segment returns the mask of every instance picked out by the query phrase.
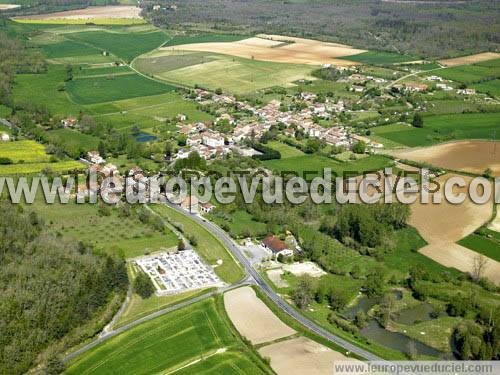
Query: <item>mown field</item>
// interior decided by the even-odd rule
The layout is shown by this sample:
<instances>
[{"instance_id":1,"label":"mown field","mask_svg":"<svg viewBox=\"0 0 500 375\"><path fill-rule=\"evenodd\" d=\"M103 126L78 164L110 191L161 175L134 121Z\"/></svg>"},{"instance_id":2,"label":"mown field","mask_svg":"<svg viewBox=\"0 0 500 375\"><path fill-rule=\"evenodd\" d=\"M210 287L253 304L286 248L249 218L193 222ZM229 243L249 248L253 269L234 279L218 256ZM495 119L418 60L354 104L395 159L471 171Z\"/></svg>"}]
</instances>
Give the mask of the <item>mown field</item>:
<instances>
[{"instance_id":1,"label":"mown field","mask_svg":"<svg viewBox=\"0 0 500 375\"><path fill-rule=\"evenodd\" d=\"M84 152L93 150L97 149L100 140L96 137L79 132L74 130L68 129L57 129L46 132L46 134L49 141L54 144L64 145L65 150L70 150L76 153Z\"/></svg>"},{"instance_id":2,"label":"mown field","mask_svg":"<svg viewBox=\"0 0 500 375\"><path fill-rule=\"evenodd\" d=\"M214 268L215 273L224 281L228 283L234 283L240 280L244 275L242 269L236 262L226 247L215 237L203 227L191 219L171 208L164 205L154 205L152 209L173 224L181 227L186 236L191 236L197 241L193 246L204 260L214 266L218 260L222 260L222 264Z\"/></svg>"},{"instance_id":3,"label":"mown field","mask_svg":"<svg viewBox=\"0 0 500 375\"><path fill-rule=\"evenodd\" d=\"M463 246L475 251L497 261L500 261L500 233L490 230L486 230L486 234L482 235L474 233L459 241L458 243Z\"/></svg>"},{"instance_id":4,"label":"mown field","mask_svg":"<svg viewBox=\"0 0 500 375\"><path fill-rule=\"evenodd\" d=\"M327 157L318 155L308 155L304 154L303 156L298 156L272 160L265 161L264 164L269 169L280 172L293 172L309 180L315 177L323 174L324 168L331 168L332 175L336 174L341 177L343 173L349 172L349 174L361 174L366 171L378 171L391 164L390 159L382 156L372 156L351 162L339 162Z\"/></svg>"},{"instance_id":5,"label":"mown field","mask_svg":"<svg viewBox=\"0 0 500 375\"><path fill-rule=\"evenodd\" d=\"M387 139L402 145L413 147L429 145L451 140L472 139L491 139L493 132L498 129L499 113L478 113L474 114L460 114L429 116L424 118L424 127L419 129L407 125L394 124L373 128L371 132L382 140Z\"/></svg>"},{"instance_id":6,"label":"mown field","mask_svg":"<svg viewBox=\"0 0 500 375\"><path fill-rule=\"evenodd\" d=\"M469 83L478 82L484 79L500 78L500 60L498 59L470 65L463 65L439 70L436 74L443 78L463 83Z\"/></svg>"},{"instance_id":7,"label":"mown field","mask_svg":"<svg viewBox=\"0 0 500 375\"><path fill-rule=\"evenodd\" d=\"M294 82L306 78L312 79L309 73L313 70L311 66L296 64L290 64L260 61L204 52L203 57L204 62L171 70L175 60L171 58L164 58L158 61L160 54L158 53L149 58L165 65L161 69L156 63L140 60L141 71L146 74L153 74L157 78L176 84L192 87L197 85L212 90L219 88L231 93L241 94L253 92L264 88L276 86L290 86ZM162 51L160 56L174 56L180 52ZM200 59L202 55L198 53L196 59Z\"/></svg>"},{"instance_id":8,"label":"mown field","mask_svg":"<svg viewBox=\"0 0 500 375\"><path fill-rule=\"evenodd\" d=\"M169 373L179 370L185 373L248 373L257 374L270 372L254 352L246 347L235 332L227 319L221 303L210 298L139 325L101 344L85 353L74 361L67 370L66 374L94 374L127 373L141 374L156 373Z\"/></svg>"}]
</instances>

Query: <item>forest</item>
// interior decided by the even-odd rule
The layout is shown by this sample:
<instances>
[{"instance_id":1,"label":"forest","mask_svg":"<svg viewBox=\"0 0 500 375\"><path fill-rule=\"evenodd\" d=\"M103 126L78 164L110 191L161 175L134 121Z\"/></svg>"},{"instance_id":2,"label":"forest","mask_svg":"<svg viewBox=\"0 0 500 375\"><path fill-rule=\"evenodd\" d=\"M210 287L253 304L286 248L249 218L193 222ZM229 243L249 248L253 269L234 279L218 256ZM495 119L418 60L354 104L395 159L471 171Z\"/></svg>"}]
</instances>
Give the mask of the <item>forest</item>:
<instances>
[{"instance_id":1,"label":"forest","mask_svg":"<svg viewBox=\"0 0 500 375\"><path fill-rule=\"evenodd\" d=\"M432 58L438 58L498 49L500 42L499 8L495 1L476 1L472 2L452 1L385 2L372 0L356 1L335 0L305 1L186 0L182 2L147 0L141 3L145 15L157 26L173 28L179 25L207 25L218 31L237 33L264 33L289 35L320 39L354 45L359 48L404 53L415 57L424 56ZM153 10L153 6L159 3L166 6L160 10Z\"/></svg>"},{"instance_id":2,"label":"forest","mask_svg":"<svg viewBox=\"0 0 500 375\"><path fill-rule=\"evenodd\" d=\"M92 249L79 242L71 242L61 237L49 234L45 223L34 213L3 200L0 205L2 214L0 220L0 316L0 374L13 374L24 373L36 365L42 365L48 373L61 371L62 366L58 354L72 345L92 336L101 329L100 317L105 313L113 314L106 309L114 296L120 302L129 284L124 261L107 255L95 254ZM60 347L55 344L60 341L64 341L66 346Z\"/></svg>"}]
</instances>

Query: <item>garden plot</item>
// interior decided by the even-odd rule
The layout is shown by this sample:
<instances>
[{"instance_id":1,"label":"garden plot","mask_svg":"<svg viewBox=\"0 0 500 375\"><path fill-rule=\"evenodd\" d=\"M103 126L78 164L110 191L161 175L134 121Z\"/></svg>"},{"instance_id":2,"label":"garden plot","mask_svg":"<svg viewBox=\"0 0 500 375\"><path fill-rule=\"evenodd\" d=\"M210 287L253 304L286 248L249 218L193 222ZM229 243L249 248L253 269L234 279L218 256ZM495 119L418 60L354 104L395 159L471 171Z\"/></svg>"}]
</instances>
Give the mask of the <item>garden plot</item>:
<instances>
[{"instance_id":1,"label":"garden plot","mask_svg":"<svg viewBox=\"0 0 500 375\"><path fill-rule=\"evenodd\" d=\"M151 279L157 290L157 294L162 295L175 294L185 292L191 290L212 287L221 287L225 284L217 277L212 268L203 262L194 250L184 250L174 253L162 253L137 259L136 262Z\"/></svg>"}]
</instances>

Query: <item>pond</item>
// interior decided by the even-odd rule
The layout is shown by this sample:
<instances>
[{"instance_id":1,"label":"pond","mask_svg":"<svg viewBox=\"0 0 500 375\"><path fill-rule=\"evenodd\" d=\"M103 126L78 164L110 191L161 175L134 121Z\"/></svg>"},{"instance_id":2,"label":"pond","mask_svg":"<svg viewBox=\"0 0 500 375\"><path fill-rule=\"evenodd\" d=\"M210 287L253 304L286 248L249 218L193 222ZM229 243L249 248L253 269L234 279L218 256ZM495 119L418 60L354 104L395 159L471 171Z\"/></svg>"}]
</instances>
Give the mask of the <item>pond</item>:
<instances>
[{"instance_id":1,"label":"pond","mask_svg":"<svg viewBox=\"0 0 500 375\"><path fill-rule=\"evenodd\" d=\"M355 318L356 314L360 311L367 313L372 307L380 302L381 298L379 297L372 297L362 296L356 304L346 309L342 314L343 317L351 320ZM401 300L403 296L402 292L399 290L394 290L392 292L397 300Z\"/></svg>"},{"instance_id":2,"label":"pond","mask_svg":"<svg viewBox=\"0 0 500 375\"><path fill-rule=\"evenodd\" d=\"M151 134L150 134L143 132L139 132L132 134L132 136L135 140L136 141L141 143L153 141L157 139L157 137Z\"/></svg>"},{"instance_id":3,"label":"pond","mask_svg":"<svg viewBox=\"0 0 500 375\"><path fill-rule=\"evenodd\" d=\"M412 339L400 333L388 331L384 328L374 319L369 321L367 326L360 331L362 336L376 343L409 355L410 347L411 344L419 355L424 355L436 357L441 357L445 354L433 348L418 341Z\"/></svg>"}]
</instances>

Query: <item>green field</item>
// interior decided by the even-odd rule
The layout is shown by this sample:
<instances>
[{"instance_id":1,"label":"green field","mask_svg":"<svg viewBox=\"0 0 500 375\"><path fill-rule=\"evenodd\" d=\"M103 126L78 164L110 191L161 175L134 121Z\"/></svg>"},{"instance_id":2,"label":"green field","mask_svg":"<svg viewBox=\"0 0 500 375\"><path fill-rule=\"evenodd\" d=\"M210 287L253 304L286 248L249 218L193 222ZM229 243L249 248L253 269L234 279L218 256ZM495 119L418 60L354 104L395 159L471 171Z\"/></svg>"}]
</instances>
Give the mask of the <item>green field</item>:
<instances>
[{"instance_id":1,"label":"green field","mask_svg":"<svg viewBox=\"0 0 500 375\"><path fill-rule=\"evenodd\" d=\"M417 60L419 59L417 57L409 56L390 52L368 51L360 54L342 57L340 58L343 59L362 63L369 64L379 65L401 63Z\"/></svg>"},{"instance_id":2,"label":"green field","mask_svg":"<svg viewBox=\"0 0 500 375\"><path fill-rule=\"evenodd\" d=\"M39 198L33 206L34 210L42 216L46 222L51 224L52 231L62 233L65 237L93 245L96 249L109 253L122 254L127 258L143 255L147 252L151 252L175 247L177 243L177 236L167 228L161 231L155 229L152 225L142 223L134 216L124 217L119 216L119 209L112 209L109 215L100 215L98 204L77 204L72 200L66 204L55 203L51 204L46 204Z\"/></svg>"},{"instance_id":3,"label":"green field","mask_svg":"<svg viewBox=\"0 0 500 375\"><path fill-rule=\"evenodd\" d=\"M188 122L207 121L213 119L212 115L197 109L197 104L191 101L186 100L176 93L169 92L164 94L152 96L134 98L100 104L101 103L85 106L93 115L97 119L102 122L112 124L112 126L118 129L124 129L136 125L142 128L147 128L162 124L165 119L172 119L180 113L187 115Z\"/></svg>"},{"instance_id":4,"label":"green field","mask_svg":"<svg viewBox=\"0 0 500 375\"><path fill-rule=\"evenodd\" d=\"M470 87L475 89L480 92L486 93L494 97L500 97L500 79L493 79L495 80L486 81L484 82L471 85Z\"/></svg>"},{"instance_id":5,"label":"green field","mask_svg":"<svg viewBox=\"0 0 500 375\"><path fill-rule=\"evenodd\" d=\"M372 133L377 136L383 143L385 139L407 146L413 147L422 146L438 143L451 140L474 139L491 139L493 132L498 129L499 113L479 113L477 114L461 114L430 116L424 118L424 127L419 129L409 126L394 124L373 128Z\"/></svg>"},{"instance_id":6,"label":"green field","mask_svg":"<svg viewBox=\"0 0 500 375\"><path fill-rule=\"evenodd\" d=\"M172 52L166 55L164 51L155 52L141 56L134 61L134 66L137 70L146 72L153 75L161 74L166 72L209 62L215 60L214 57L202 52L179 51L178 53Z\"/></svg>"},{"instance_id":7,"label":"green field","mask_svg":"<svg viewBox=\"0 0 500 375\"><path fill-rule=\"evenodd\" d=\"M211 265L215 265L218 260L222 260L222 264L214 268L215 273L224 281L230 283L234 283L240 280L244 275L242 270L230 253L228 249L215 237L203 227L188 217L169 207L164 205L154 205L152 208L159 214L173 224L182 227L185 234L194 237L197 243L194 247L200 255Z\"/></svg>"},{"instance_id":8,"label":"green field","mask_svg":"<svg viewBox=\"0 0 500 375\"><path fill-rule=\"evenodd\" d=\"M82 108L69 99L67 94L64 90L64 81L66 73L63 65L49 65L48 72L44 74L22 74L16 75L15 83L12 95L14 102L26 103L27 102L44 106L55 116L77 115Z\"/></svg>"},{"instance_id":9,"label":"green field","mask_svg":"<svg viewBox=\"0 0 500 375\"><path fill-rule=\"evenodd\" d=\"M257 374L270 372L255 353L244 344L234 330L226 317L221 300L210 298L144 323L110 339L85 353L70 364L66 374L95 374L128 373L139 374L168 373L180 370L185 373L246 373Z\"/></svg>"},{"instance_id":10,"label":"green field","mask_svg":"<svg viewBox=\"0 0 500 375\"><path fill-rule=\"evenodd\" d=\"M101 54L101 51L97 48L74 41L68 40L64 40L56 43L45 44L41 46L41 47L47 58L52 59L62 58L66 57L70 57L91 56L96 57Z\"/></svg>"},{"instance_id":11,"label":"green field","mask_svg":"<svg viewBox=\"0 0 500 375\"><path fill-rule=\"evenodd\" d=\"M336 173L339 177L345 172L360 174L366 171L375 171L380 170L391 164L390 159L382 156L371 156L352 162L339 162L327 157L318 155L305 155L299 156L265 161L264 164L266 167L279 172L294 172L303 177L309 180L315 177L323 174L323 168L331 168L332 174Z\"/></svg>"},{"instance_id":12,"label":"green field","mask_svg":"<svg viewBox=\"0 0 500 375\"><path fill-rule=\"evenodd\" d=\"M155 71L154 77L176 84L192 87L197 85L209 89L221 88L225 91L238 94L250 93L262 89L275 86L289 86L294 82L306 78L311 78L310 74L312 67L307 65L276 63L246 59L224 55L208 53L204 54L204 63L184 67L178 69L170 70L175 60L171 58L161 61L166 65L161 68L153 63L160 57L159 53L150 58L155 61L151 62L141 60L141 65L145 74L152 74L147 68L154 66L153 70ZM173 56L180 52L162 51L160 56Z\"/></svg>"},{"instance_id":13,"label":"green field","mask_svg":"<svg viewBox=\"0 0 500 375\"><path fill-rule=\"evenodd\" d=\"M457 242L461 245L484 255L490 258L500 262L500 238L496 238L492 236L489 238L485 236L476 234L472 234Z\"/></svg>"},{"instance_id":14,"label":"green field","mask_svg":"<svg viewBox=\"0 0 500 375\"><path fill-rule=\"evenodd\" d=\"M145 96L156 95L168 92L175 89L173 86L151 80L137 74L130 75L121 75L113 77L102 77L78 78L71 81L66 84L67 89L70 96L74 101L80 104L92 104L119 100Z\"/></svg>"},{"instance_id":15,"label":"green field","mask_svg":"<svg viewBox=\"0 0 500 375\"><path fill-rule=\"evenodd\" d=\"M228 214L224 213L226 212L212 214L208 216L209 220L226 229L233 238L258 237L262 237L268 234L268 230L266 224L261 222L255 221L252 216L246 210L237 210Z\"/></svg>"},{"instance_id":16,"label":"green field","mask_svg":"<svg viewBox=\"0 0 500 375\"><path fill-rule=\"evenodd\" d=\"M199 35L183 35L175 36L168 40L163 46L173 46L185 44L201 43L214 42L233 42L245 39L251 36L224 34L201 34Z\"/></svg>"},{"instance_id":17,"label":"green field","mask_svg":"<svg viewBox=\"0 0 500 375\"><path fill-rule=\"evenodd\" d=\"M443 78L463 83L470 83L477 82L483 79L488 78L500 78L500 65L493 60L493 63L486 65L475 64L471 65L465 65L447 68L440 70L436 74Z\"/></svg>"},{"instance_id":18,"label":"green field","mask_svg":"<svg viewBox=\"0 0 500 375\"><path fill-rule=\"evenodd\" d=\"M143 26L135 27L114 27L102 28L97 31L88 31L65 34L66 38L90 45L102 51L107 51L117 57L129 62L135 57L159 47L167 38L166 34L162 31L149 27L149 30L143 31Z\"/></svg>"},{"instance_id":19,"label":"green field","mask_svg":"<svg viewBox=\"0 0 500 375\"><path fill-rule=\"evenodd\" d=\"M296 148L288 145L284 143L277 141L271 141L265 145L281 153L281 159L284 159L292 157L297 157L305 155L303 152Z\"/></svg>"},{"instance_id":20,"label":"green field","mask_svg":"<svg viewBox=\"0 0 500 375\"><path fill-rule=\"evenodd\" d=\"M85 166L81 163L77 161L71 160L62 161L51 163L32 163L22 164L0 165L0 176L15 175L26 175L37 174L41 172L45 169L49 169L54 172L59 173L63 173L75 171L81 171L85 169Z\"/></svg>"}]
</instances>

